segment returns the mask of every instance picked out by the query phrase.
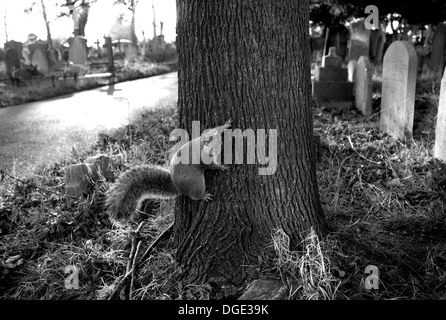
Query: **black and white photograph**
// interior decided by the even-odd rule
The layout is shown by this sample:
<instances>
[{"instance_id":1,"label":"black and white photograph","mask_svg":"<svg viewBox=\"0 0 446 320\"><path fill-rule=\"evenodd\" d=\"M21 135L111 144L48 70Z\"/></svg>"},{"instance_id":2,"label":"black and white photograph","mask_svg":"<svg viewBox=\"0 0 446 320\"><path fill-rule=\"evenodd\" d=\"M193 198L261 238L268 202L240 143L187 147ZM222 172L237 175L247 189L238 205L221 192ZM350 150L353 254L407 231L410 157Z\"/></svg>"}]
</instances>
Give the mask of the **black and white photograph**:
<instances>
[{"instance_id":1,"label":"black and white photograph","mask_svg":"<svg viewBox=\"0 0 446 320\"><path fill-rule=\"evenodd\" d=\"M151 300L157 310L170 317L278 316L295 310L297 300L446 300L446 1L359 0L0 0L0 300Z\"/></svg>"}]
</instances>

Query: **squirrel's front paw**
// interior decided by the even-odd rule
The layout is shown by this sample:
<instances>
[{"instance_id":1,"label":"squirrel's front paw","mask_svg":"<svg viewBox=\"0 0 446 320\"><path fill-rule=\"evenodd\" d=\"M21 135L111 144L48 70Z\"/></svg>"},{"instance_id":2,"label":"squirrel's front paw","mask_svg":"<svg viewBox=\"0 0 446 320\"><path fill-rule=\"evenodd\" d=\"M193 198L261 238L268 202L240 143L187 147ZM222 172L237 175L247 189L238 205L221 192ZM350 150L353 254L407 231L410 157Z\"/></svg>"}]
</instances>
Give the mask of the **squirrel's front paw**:
<instances>
[{"instance_id":1,"label":"squirrel's front paw","mask_svg":"<svg viewBox=\"0 0 446 320\"><path fill-rule=\"evenodd\" d=\"M213 199L213 195L210 193L206 192L205 195L204 195L202 200L204 200L206 202L212 201Z\"/></svg>"},{"instance_id":2,"label":"squirrel's front paw","mask_svg":"<svg viewBox=\"0 0 446 320\"><path fill-rule=\"evenodd\" d=\"M219 164L218 166L221 171L226 172L228 171L230 167L229 165Z\"/></svg>"},{"instance_id":3,"label":"squirrel's front paw","mask_svg":"<svg viewBox=\"0 0 446 320\"><path fill-rule=\"evenodd\" d=\"M232 124L232 119L230 119L226 121L224 125L225 128L230 128Z\"/></svg>"}]
</instances>

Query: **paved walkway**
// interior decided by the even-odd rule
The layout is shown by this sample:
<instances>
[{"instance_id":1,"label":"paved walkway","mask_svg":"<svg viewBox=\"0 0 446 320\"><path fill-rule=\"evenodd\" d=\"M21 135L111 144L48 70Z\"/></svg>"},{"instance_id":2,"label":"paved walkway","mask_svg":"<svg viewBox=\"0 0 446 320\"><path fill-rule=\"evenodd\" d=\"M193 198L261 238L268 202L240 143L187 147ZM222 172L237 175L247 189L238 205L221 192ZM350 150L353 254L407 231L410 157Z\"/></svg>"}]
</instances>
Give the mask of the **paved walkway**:
<instances>
[{"instance_id":1,"label":"paved walkway","mask_svg":"<svg viewBox=\"0 0 446 320\"><path fill-rule=\"evenodd\" d=\"M175 106L178 98L177 91L178 80L176 72L154 77L121 83L72 94L57 98L4 108L0 109L0 168L12 174L20 177L33 172L34 168L42 163L52 163L70 154L73 147L79 150L90 145L96 141L97 133L105 129L116 128L126 124L144 108Z\"/></svg>"}]
</instances>

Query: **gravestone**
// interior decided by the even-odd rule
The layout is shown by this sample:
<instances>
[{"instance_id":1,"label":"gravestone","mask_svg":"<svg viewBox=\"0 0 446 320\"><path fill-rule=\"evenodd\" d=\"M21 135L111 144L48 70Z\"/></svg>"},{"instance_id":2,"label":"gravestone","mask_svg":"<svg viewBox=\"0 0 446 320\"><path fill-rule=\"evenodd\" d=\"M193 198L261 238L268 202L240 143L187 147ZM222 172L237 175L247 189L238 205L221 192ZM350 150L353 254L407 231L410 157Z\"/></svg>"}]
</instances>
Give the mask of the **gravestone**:
<instances>
[{"instance_id":1,"label":"gravestone","mask_svg":"<svg viewBox=\"0 0 446 320\"><path fill-rule=\"evenodd\" d=\"M380 63L382 62L383 54L384 44L386 40L386 33L382 30L379 27L378 29L372 30L370 32L370 42L369 53L370 61L372 61L376 63Z\"/></svg>"},{"instance_id":2,"label":"gravestone","mask_svg":"<svg viewBox=\"0 0 446 320\"><path fill-rule=\"evenodd\" d=\"M358 61L360 56L369 56L370 32L365 26L364 19L359 20L359 21L351 23L350 28L351 34L349 46L349 51L348 60L354 60Z\"/></svg>"},{"instance_id":3,"label":"gravestone","mask_svg":"<svg viewBox=\"0 0 446 320\"><path fill-rule=\"evenodd\" d=\"M41 50L43 48L37 47L32 54L31 60L31 64L37 66L37 70L42 73L45 74L49 72L49 66L46 51Z\"/></svg>"},{"instance_id":4,"label":"gravestone","mask_svg":"<svg viewBox=\"0 0 446 320\"><path fill-rule=\"evenodd\" d=\"M357 61L355 60L350 60L348 63L347 67L348 73L348 81L353 82L355 82L355 74L357 66Z\"/></svg>"},{"instance_id":5,"label":"gravestone","mask_svg":"<svg viewBox=\"0 0 446 320\"><path fill-rule=\"evenodd\" d=\"M337 56L335 47L330 47L328 55L323 57L322 62L322 66L316 66L315 78L312 81L312 93L314 97L321 100L344 101L351 101L353 96L353 83L347 81L348 77L348 70L342 67L342 58Z\"/></svg>"},{"instance_id":6,"label":"gravestone","mask_svg":"<svg viewBox=\"0 0 446 320\"><path fill-rule=\"evenodd\" d=\"M7 73L6 68L6 66L5 61L0 61L0 77L4 74L6 74Z\"/></svg>"},{"instance_id":7,"label":"gravestone","mask_svg":"<svg viewBox=\"0 0 446 320\"><path fill-rule=\"evenodd\" d=\"M12 40L10 41L9 41L4 44L4 48L5 52L9 49L13 49L17 51L20 57L22 49L23 46L22 43L17 41Z\"/></svg>"},{"instance_id":8,"label":"gravestone","mask_svg":"<svg viewBox=\"0 0 446 320\"><path fill-rule=\"evenodd\" d=\"M350 33L348 29L342 25L340 25L335 28L330 28L330 31L328 39L328 47L332 47L332 46L336 47L336 51L338 56L342 58L343 62L347 55L347 48L348 44L349 34Z\"/></svg>"},{"instance_id":9,"label":"gravestone","mask_svg":"<svg viewBox=\"0 0 446 320\"><path fill-rule=\"evenodd\" d=\"M435 136L434 153L434 157L446 163L446 72L444 72L441 84L440 95L438 107L437 121L436 126Z\"/></svg>"},{"instance_id":10,"label":"gravestone","mask_svg":"<svg viewBox=\"0 0 446 320\"><path fill-rule=\"evenodd\" d=\"M325 39L322 37L319 37L315 38L311 38L312 59L312 62L317 63L322 60L324 47L324 43Z\"/></svg>"},{"instance_id":11,"label":"gravestone","mask_svg":"<svg viewBox=\"0 0 446 320\"><path fill-rule=\"evenodd\" d=\"M75 64L79 64L84 65L87 61L87 52L86 39L82 37L78 36L68 39L69 47L69 60L73 62Z\"/></svg>"},{"instance_id":12,"label":"gravestone","mask_svg":"<svg viewBox=\"0 0 446 320\"><path fill-rule=\"evenodd\" d=\"M131 44L130 44L125 47L125 59L128 60L136 59L137 57L137 48Z\"/></svg>"},{"instance_id":13,"label":"gravestone","mask_svg":"<svg viewBox=\"0 0 446 320\"><path fill-rule=\"evenodd\" d=\"M356 108L360 110L362 114L367 116L371 115L373 110L372 107L372 67L369 61L368 57L361 56L358 61L356 70L355 75L355 102Z\"/></svg>"},{"instance_id":14,"label":"gravestone","mask_svg":"<svg viewBox=\"0 0 446 320\"><path fill-rule=\"evenodd\" d=\"M389 134L396 139L400 139L406 136L411 137L413 129L414 106L415 96L417 58L415 50L412 44L406 41L395 41L389 46L384 57L382 81L382 91L380 121L380 129Z\"/></svg>"},{"instance_id":15,"label":"gravestone","mask_svg":"<svg viewBox=\"0 0 446 320\"><path fill-rule=\"evenodd\" d=\"M435 72L443 71L444 66L445 62L446 37L446 23L444 22L438 25L436 30L433 36L432 45L432 49L430 57L430 65L431 69Z\"/></svg>"},{"instance_id":16,"label":"gravestone","mask_svg":"<svg viewBox=\"0 0 446 320\"><path fill-rule=\"evenodd\" d=\"M20 62L20 58L19 54L15 49L11 48L6 50L5 58L6 70L7 74L11 74L14 69L18 69L21 67Z\"/></svg>"}]
</instances>

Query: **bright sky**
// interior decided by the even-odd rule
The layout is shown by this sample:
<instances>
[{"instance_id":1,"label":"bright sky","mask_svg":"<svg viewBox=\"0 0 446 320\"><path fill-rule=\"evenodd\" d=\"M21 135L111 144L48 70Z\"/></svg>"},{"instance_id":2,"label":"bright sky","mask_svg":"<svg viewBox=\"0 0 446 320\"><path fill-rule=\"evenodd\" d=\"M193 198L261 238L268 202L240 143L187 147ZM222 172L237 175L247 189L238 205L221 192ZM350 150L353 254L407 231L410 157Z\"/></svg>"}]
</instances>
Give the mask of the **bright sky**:
<instances>
[{"instance_id":1,"label":"bright sky","mask_svg":"<svg viewBox=\"0 0 446 320\"><path fill-rule=\"evenodd\" d=\"M37 35L39 39L46 40L46 29L41 10L40 0L36 1L35 9L29 14L24 13L24 10L33 0L0 0L0 47L3 47L6 38L5 33L5 11L6 13L6 23L8 34L8 40L13 40L25 42L29 33L33 33ZM160 32L160 21L164 22L163 33L167 42L175 41L176 33L176 0L140 0L136 12L135 25L136 23L136 33L139 40L143 40L142 30L144 30L146 38L151 38L153 35L153 20L152 1L155 5L155 9L157 28L157 36ZM92 46L97 39L102 42L104 34L107 35L120 13L124 13L130 22L130 11L122 6L112 6L114 0L97 0L97 2L91 5L85 31L88 42L87 45ZM45 0L48 18L51 21L50 26L53 38L67 38L72 34L73 28L73 20L67 17L55 19L57 13L57 9L54 5L55 0Z\"/></svg>"}]
</instances>

